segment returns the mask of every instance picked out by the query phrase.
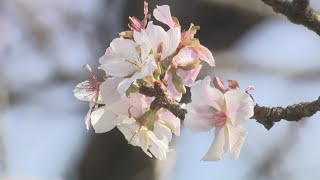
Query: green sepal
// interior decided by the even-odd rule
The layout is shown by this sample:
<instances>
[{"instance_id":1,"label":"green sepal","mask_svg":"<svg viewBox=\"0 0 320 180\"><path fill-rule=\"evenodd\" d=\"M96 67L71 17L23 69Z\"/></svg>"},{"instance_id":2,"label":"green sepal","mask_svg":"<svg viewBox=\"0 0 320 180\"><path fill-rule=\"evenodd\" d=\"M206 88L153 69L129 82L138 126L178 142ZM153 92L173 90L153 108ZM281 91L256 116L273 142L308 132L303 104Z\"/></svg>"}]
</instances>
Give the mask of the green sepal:
<instances>
[{"instance_id":1,"label":"green sepal","mask_svg":"<svg viewBox=\"0 0 320 180\"><path fill-rule=\"evenodd\" d=\"M182 80L180 76L177 75L176 71L172 69L171 71L172 75L172 81L174 85L178 92L185 94L186 93L186 89Z\"/></svg>"}]
</instances>

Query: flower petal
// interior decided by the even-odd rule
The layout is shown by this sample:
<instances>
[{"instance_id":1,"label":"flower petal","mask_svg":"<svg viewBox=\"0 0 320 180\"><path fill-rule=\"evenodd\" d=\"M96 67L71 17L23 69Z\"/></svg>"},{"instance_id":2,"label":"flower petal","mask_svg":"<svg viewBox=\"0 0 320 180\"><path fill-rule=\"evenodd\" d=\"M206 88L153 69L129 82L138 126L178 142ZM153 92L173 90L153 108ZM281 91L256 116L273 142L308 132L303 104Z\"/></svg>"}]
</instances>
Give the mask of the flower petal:
<instances>
[{"instance_id":1,"label":"flower petal","mask_svg":"<svg viewBox=\"0 0 320 180\"><path fill-rule=\"evenodd\" d=\"M107 75L118 77L125 77L129 75L130 75L136 71L136 68L130 63L124 59L122 58L110 58L103 64L98 67L98 69L100 69L104 70Z\"/></svg>"},{"instance_id":2,"label":"flower petal","mask_svg":"<svg viewBox=\"0 0 320 180\"><path fill-rule=\"evenodd\" d=\"M166 58L172 54L176 51L178 46L180 42L181 36L181 32L180 27L174 27L176 28L172 28L167 31L167 35L168 37L167 41L163 41L164 44L163 45L164 47L163 52L161 56L161 60L165 59Z\"/></svg>"},{"instance_id":3,"label":"flower petal","mask_svg":"<svg viewBox=\"0 0 320 180\"><path fill-rule=\"evenodd\" d=\"M227 127L228 127L228 131L229 145L230 155L232 159L238 159L243 144L246 136L248 133L247 129L244 128L240 126L233 126L232 124L228 124Z\"/></svg>"},{"instance_id":4,"label":"flower petal","mask_svg":"<svg viewBox=\"0 0 320 180\"><path fill-rule=\"evenodd\" d=\"M178 54L173 58L173 62L177 63L179 65L188 64L193 62L198 56L194 49L193 49L189 47L183 47L183 48L179 50Z\"/></svg>"},{"instance_id":5,"label":"flower petal","mask_svg":"<svg viewBox=\"0 0 320 180\"><path fill-rule=\"evenodd\" d=\"M169 96L177 100L178 101L180 101L182 97L182 93L178 92L176 88L175 87L175 86L172 81L172 76L171 72L168 72L168 82L167 91Z\"/></svg>"},{"instance_id":6,"label":"flower petal","mask_svg":"<svg viewBox=\"0 0 320 180\"><path fill-rule=\"evenodd\" d=\"M166 154L169 150L168 146L162 141L159 140L152 131L148 131L148 133L150 145L149 149L152 154L158 159L161 160L165 160L166 158Z\"/></svg>"},{"instance_id":7,"label":"flower petal","mask_svg":"<svg viewBox=\"0 0 320 180\"><path fill-rule=\"evenodd\" d=\"M171 131L168 127L163 124L162 124L157 121L156 120L154 124L154 128L153 132L159 140L165 142L163 143L167 144L171 141L172 137L172 135Z\"/></svg>"},{"instance_id":8,"label":"flower petal","mask_svg":"<svg viewBox=\"0 0 320 180\"><path fill-rule=\"evenodd\" d=\"M170 7L167 5L163 5L161 6L157 6L157 7L153 12L153 16L159 21L167 25L171 28L175 27L174 26L174 22L171 16Z\"/></svg>"},{"instance_id":9,"label":"flower petal","mask_svg":"<svg viewBox=\"0 0 320 180\"><path fill-rule=\"evenodd\" d=\"M139 139L139 131L140 127L139 123L138 123L134 120L125 116L121 116L121 118L124 118L121 124L120 124L116 127L122 132L129 144L131 144L135 146L140 146Z\"/></svg>"},{"instance_id":10,"label":"flower petal","mask_svg":"<svg viewBox=\"0 0 320 180\"><path fill-rule=\"evenodd\" d=\"M132 60L137 58L136 46L137 46L135 42L134 41L129 39L125 39L121 37L113 40L110 44L110 46L115 56L120 57L127 60Z\"/></svg>"},{"instance_id":11,"label":"flower petal","mask_svg":"<svg viewBox=\"0 0 320 180\"><path fill-rule=\"evenodd\" d=\"M253 116L254 114L254 108L255 104L249 94L246 93L240 90L231 90L225 93L225 98L227 110L227 114L230 118L231 119L233 124L237 125Z\"/></svg>"},{"instance_id":12,"label":"flower petal","mask_svg":"<svg viewBox=\"0 0 320 180\"><path fill-rule=\"evenodd\" d=\"M197 132L208 131L213 128L212 120L213 118L214 113L213 112L212 107L208 106L201 106L190 103L186 105L186 107L187 113L185 117L184 123L186 126L187 127L193 131Z\"/></svg>"},{"instance_id":13,"label":"flower petal","mask_svg":"<svg viewBox=\"0 0 320 180\"><path fill-rule=\"evenodd\" d=\"M151 50L151 46L148 35L146 31L142 29L141 32L136 31L135 30L133 34L135 42L139 45L140 45L141 51L141 58L142 60L147 59L147 58L149 55Z\"/></svg>"},{"instance_id":14,"label":"flower petal","mask_svg":"<svg viewBox=\"0 0 320 180\"><path fill-rule=\"evenodd\" d=\"M199 80L193 84L191 86L191 95L192 103L196 104L197 105L209 105L213 107L217 110L221 110L224 106L224 97L222 93L218 90L210 86L210 82L211 80L208 75L204 80Z\"/></svg>"},{"instance_id":15,"label":"flower petal","mask_svg":"<svg viewBox=\"0 0 320 180\"><path fill-rule=\"evenodd\" d=\"M87 80L85 81L84 81L78 84L73 91L74 95L78 100L85 101L90 101L95 97L96 93L95 91L91 91L90 88L90 84L88 80Z\"/></svg>"},{"instance_id":16,"label":"flower petal","mask_svg":"<svg viewBox=\"0 0 320 180\"><path fill-rule=\"evenodd\" d=\"M206 62L211 66L215 66L215 61L213 56L210 50L204 46L201 45L197 48L200 48L200 51L197 51L198 56L200 59L205 61Z\"/></svg>"},{"instance_id":17,"label":"flower petal","mask_svg":"<svg viewBox=\"0 0 320 180\"><path fill-rule=\"evenodd\" d=\"M162 41L163 44L168 44L169 38L167 32L160 26L154 25L152 21L150 21L147 26L146 31L148 35L149 39L153 52L153 53L157 52L158 47Z\"/></svg>"},{"instance_id":18,"label":"flower petal","mask_svg":"<svg viewBox=\"0 0 320 180\"><path fill-rule=\"evenodd\" d=\"M117 91L117 88L119 84L123 79L124 78L108 78L103 82L101 83L100 88L100 93L102 97L103 102L107 105L114 103L120 99L120 95Z\"/></svg>"},{"instance_id":19,"label":"flower petal","mask_svg":"<svg viewBox=\"0 0 320 180\"><path fill-rule=\"evenodd\" d=\"M150 55L146 61L145 63L147 63L142 67L141 71L136 72L133 76L129 78L124 80L121 82L120 83L118 87L118 92L121 94L119 95L124 95L126 91L131 85L131 83L138 79L142 79L148 76L153 74L154 71L157 67L155 60L153 55Z\"/></svg>"},{"instance_id":20,"label":"flower petal","mask_svg":"<svg viewBox=\"0 0 320 180\"><path fill-rule=\"evenodd\" d=\"M203 156L202 160L207 161L211 161L211 160L215 161L220 160L222 159L224 154L226 153L227 149L227 143L225 135L225 128L216 128L215 131L215 136L213 142L210 147L208 151L204 157Z\"/></svg>"},{"instance_id":21,"label":"flower petal","mask_svg":"<svg viewBox=\"0 0 320 180\"><path fill-rule=\"evenodd\" d=\"M113 129L118 123L117 119L117 115L111 112L107 111L106 111L104 107L100 107L92 112L91 115L91 123L96 133L102 133L107 132Z\"/></svg>"},{"instance_id":22,"label":"flower petal","mask_svg":"<svg viewBox=\"0 0 320 180\"><path fill-rule=\"evenodd\" d=\"M198 66L193 69L192 69L188 71L184 70L180 68L177 69L177 73L181 78L183 81L185 85L190 87L195 81L202 67L202 65L198 65Z\"/></svg>"},{"instance_id":23,"label":"flower petal","mask_svg":"<svg viewBox=\"0 0 320 180\"><path fill-rule=\"evenodd\" d=\"M152 157L151 153L148 152L149 144L149 139L148 132L147 128L143 127L141 127L139 134L139 140L140 146L145 153L150 157Z\"/></svg>"},{"instance_id":24,"label":"flower petal","mask_svg":"<svg viewBox=\"0 0 320 180\"><path fill-rule=\"evenodd\" d=\"M164 111L166 112L162 112L159 114L159 118L164 121L166 126L171 129L172 132L177 136L181 135L180 134L180 119L175 116L169 111Z\"/></svg>"}]
</instances>

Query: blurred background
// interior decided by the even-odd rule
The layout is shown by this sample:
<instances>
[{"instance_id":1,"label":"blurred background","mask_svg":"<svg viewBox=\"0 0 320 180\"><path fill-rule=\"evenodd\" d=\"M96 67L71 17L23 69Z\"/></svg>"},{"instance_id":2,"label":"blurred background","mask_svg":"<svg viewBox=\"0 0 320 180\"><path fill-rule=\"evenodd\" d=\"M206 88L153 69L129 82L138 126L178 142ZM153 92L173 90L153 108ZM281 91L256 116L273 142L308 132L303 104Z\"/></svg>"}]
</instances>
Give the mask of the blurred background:
<instances>
[{"instance_id":1,"label":"blurred background","mask_svg":"<svg viewBox=\"0 0 320 180\"><path fill-rule=\"evenodd\" d=\"M117 129L104 134L94 134L92 128L88 133L83 122L89 104L75 100L72 91L76 84L87 79L90 75L81 67L87 62L95 69L98 64L98 58L103 55L110 42L120 32L127 28L128 16L143 17L143 0L0 0L0 146L0 180L104 180L108 179L163 180L225 179L256 180L272 179L309 180L320 179L320 140L320 114L296 123L279 122L269 131L253 120L246 121L245 126L249 132L238 161L232 161L228 156L220 162L204 162L200 161L213 141L213 131L205 133L193 133L183 128L180 137L175 138L172 145L176 150L170 153L168 161L158 161L148 158L139 148L129 145ZM303 27L292 24L285 18L276 14L259 0L175 0L149 1L150 12L157 5L167 4L171 6L172 15L178 17L184 30L192 23L202 26L198 36L203 44L211 49L216 61L217 68L204 67L200 77L211 76L219 76L223 79L237 79L243 89L251 84L257 89L251 92L258 105L271 106L282 106L303 101L314 101L320 94L320 37ZM310 2L316 10L320 10L320 1L314 0Z\"/></svg>"}]
</instances>

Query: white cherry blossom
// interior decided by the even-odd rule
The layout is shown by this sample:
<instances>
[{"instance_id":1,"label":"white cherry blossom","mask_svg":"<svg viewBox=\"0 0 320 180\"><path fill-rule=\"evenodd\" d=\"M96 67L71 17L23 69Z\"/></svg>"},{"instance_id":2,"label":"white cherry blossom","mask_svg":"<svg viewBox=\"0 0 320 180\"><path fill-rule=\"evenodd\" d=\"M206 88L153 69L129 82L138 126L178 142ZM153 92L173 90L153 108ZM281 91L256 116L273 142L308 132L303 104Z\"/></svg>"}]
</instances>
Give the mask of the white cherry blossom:
<instances>
[{"instance_id":1,"label":"white cherry blossom","mask_svg":"<svg viewBox=\"0 0 320 180\"><path fill-rule=\"evenodd\" d=\"M254 112L254 106L255 104L249 94L239 90L230 90L223 94L218 90L210 86L211 78L207 77L203 80L199 80L191 86L191 96L192 102L186 105L187 112L185 120L185 125L193 131L199 132L200 131L208 131L213 128L215 128L215 135L214 140L206 155L203 158L203 160L218 160L222 159L224 154L229 150L232 159L238 159L242 145L247 134L247 130L239 124L253 116Z\"/></svg>"}]
</instances>

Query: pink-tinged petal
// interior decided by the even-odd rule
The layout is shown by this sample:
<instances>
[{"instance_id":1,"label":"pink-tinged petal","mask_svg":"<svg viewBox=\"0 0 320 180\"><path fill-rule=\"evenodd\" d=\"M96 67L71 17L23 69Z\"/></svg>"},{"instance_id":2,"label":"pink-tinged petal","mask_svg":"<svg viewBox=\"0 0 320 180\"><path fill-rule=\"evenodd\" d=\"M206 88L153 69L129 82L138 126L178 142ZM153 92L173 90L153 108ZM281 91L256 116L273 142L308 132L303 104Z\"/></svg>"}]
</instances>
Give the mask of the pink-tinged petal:
<instances>
[{"instance_id":1,"label":"pink-tinged petal","mask_svg":"<svg viewBox=\"0 0 320 180\"><path fill-rule=\"evenodd\" d=\"M118 57L120 57L124 59L129 60L136 59L138 55L136 51L136 47L137 45L134 41L129 39L125 39L121 37L113 40L110 44L110 46L114 54Z\"/></svg>"},{"instance_id":2,"label":"pink-tinged petal","mask_svg":"<svg viewBox=\"0 0 320 180\"><path fill-rule=\"evenodd\" d=\"M199 80L193 84L191 86L191 95L192 103L196 105L209 105L219 111L224 108L224 97L222 93L218 90L210 86L210 81L211 81L210 77L207 76L204 80Z\"/></svg>"},{"instance_id":3,"label":"pink-tinged petal","mask_svg":"<svg viewBox=\"0 0 320 180\"><path fill-rule=\"evenodd\" d=\"M173 62L177 64L178 65L183 65L192 63L195 59L196 58L198 57L197 53L192 48L188 47L185 47L181 49L177 55L173 58Z\"/></svg>"},{"instance_id":4,"label":"pink-tinged petal","mask_svg":"<svg viewBox=\"0 0 320 180\"><path fill-rule=\"evenodd\" d=\"M147 102L145 96L139 93L131 93L129 97L127 97L127 100L130 105L130 111L133 116L138 117L144 114L149 107L150 107L150 103Z\"/></svg>"},{"instance_id":5,"label":"pink-tinged petal","mask_svg":"<svg viewBox=\"0 0 320 180\"><path fill-rule=\"evenodd\" d=\"M204 46L200 45L198 48L200 49L197 51L198 55L198 57L202 60L206 62L211 66L215 66L215 61L213 56L210 50Z\"/></svg>"},{"instance_id":6,"label":"pink-tinged petal","mask_svg":"<svg viewBox=\"0 0 320 180\"><path fill-rule=\"evenodd\" d=\"M172 137L172 133L170 129L165 125L160 123L157 121L156 120L154 124L154 128L153 132L159 140L165 142L163 143L167 144L171 141Z\"/></svg>"},{"instance_id":7,"label":"pink-tinged petal","mask_svg":"<svg viewBox=\"0 0 320 180\"><path fill-rule=\"evenodd\" d=\"M181 36L181 32L180 27L174 27L176 28L172 28L167 31L167 35L168 37L167 41L163 41L163 45L164 47L163 52L161 56L161 58L162 60L173 54L175 52L176 52L178 46L180 42Z\"/></svg>"},{"instance_id":8,"label":"pink-tinged petal","mask_svg":"<svg viewBox=\"0 0 320 180\"><path fill-rule=\"evenodd\" d=\"M107 111L106 111L104 107L100 107L92 112L91 115L91 123L95 131L95 133L102 133L107 132L113 129L118 123L117 119L117 115L111 112Z\"/></svg>"},{"instance_id":9,"label":"pink-tinged petal","mask_svg":"<svg viewBox=\"0 0 320 180\"><path fill-rule=\"evenodd\" d=\"M93 92L90 88L90 82L88 81L84 81L82 82L77 85L73 91L74 95L78 100L85 101L90 101L95 97L96 93L96 92L94 89Z\"/></svg>"},{"instance_id":10,"label":"pink-tinged petal","mask_svg":"<svg viewBox=\"0 0 320 180\"><path fill-rule=\"evenodd\" d=\"M157 6L157 7L153 12L153 16L159 21L167 25L171 28L175 27L174 26L174 22L171 16L170 7L167 5L163 5L161 6Z\"/></svg>"},{"instance_id":11,"label":"pink-tinged petal","mask_svg":"<svg viewBox=\"0 0 320 180\"><path fill-rule=\"evenodd\" d=\"M195 132L201 132L208 131L213 128L213 124L212 121L214 113L212 107L204 105L200 106L192 104L194 103L188 103L185 108L187 111L184 122L185 126L189 128L191 130Z\"/></svg>"},{"instance_id":12,"label":"pink-tinged petal","mask_svg":"<svg viewBox=\"0 0 320 180\"><path fill-rule=\"evenodd\" d=\"M225 136L225 129L224 127L222 128L216 128L215 131L215 136L213 142L210 147L208 151L204 157L201 159L204 161L214 161L221 160L226 152L227 152L227 140Z\"/></svg>"},{"instance_id":13,"label":"pink-tinged petal","mask_svg":"<svg viewBox=\"0 0 320 180\"><path fill-rule=\"evenodd\" d=\"M103 102L107 105L113 104L114 103L120 99L120 95L117 91L117 88L119 84L123 79L124 78L108 78L103 82L101 83L100 88L100 93L102 97Z\"/></svg>"},{"instance_id":14,"label":"pink-tinged petal","mask_svg":"<svg viewBox=\"0 0 320 180\"><path fill-rule=\"evenodd\" d=\"M176 88L175 87L175 86L172 81L172 75L169 71L168 73L168 81L167 92L169 96L177 100L178 101L180 101L182 97L182 93L178 92Z\"/></svg>"},{"instance_id":15,"label":"pink-tinged petal","mask_svg":"<svg viewBox=\"0 0 320 180\"><path fill-rule=\"evenodd\" d=\"M153 55L150 55L146 61L145 62L146 64L142 66L142 67L141 71L136 72L133 76L120 82L118 87L118 91L120 95L124 95L126 91L131 85L134 81L138 79L142 79L153 74L153 73L157 68L157 64L156 66L155 60Z\"/></svg>"},{"instance_id":16,"label":"pink-tinged petal","mask_svg":"<svg viewBox=\"0 0 320 180\"><path fill-rule=\"evenodd\" d=\"M177 69L177 73L182 79L185 85L190 87L195 81L202 67L202 65L199 65L195 67L195 68L188 71L184 70L180 68Z\"/></svg>"},{"instance_id":17,"label":"pink-tinged petal","mask_svg":"<svg viewBox=\"0 0 320 180\"><path fill-rule=\"evenodd\" d=\"M129 109L131 106L130 102L129 104L128 101L124 98L126 97L122 97L120 100L110 105L107 105L105 106L106 110L110 111L118 115L129 116L128 111L129 113Z\"/></svg>"},{"instance_id":18,"label":"pink-tinged petal","mask_svg":"<svg viewBox=\"0 0 320 180\"><path fill-rule=\"evenodd\" d=\"M246 93L240 90L231 90L225 93L225 97L227 112L226 112L229 117L234 125L237 125L253 116L254 114L254 108L255 104L249 94Z\"/></svg>"},{"instance_id":19,"label":"pink-tinged petal","mask_svg":"<svg viewBox=\"0 0 320 180\"><path fill-rule=\"evenodd\" d=\"M232 159L238 159L240 154L241 149L244 142L245 138L248 133L247 129L243 128L244 127L238 126L236 127L231 124L228 124L227 127L228 127L228 131L229 145L230 155Z\"/></svg>"},{"instance_id":20,"label":"pink-tinged petal","mask_svg":"<svg viewBox=\"0 0 320 180\"><path fill-rule=\"evenodd\" d=\"M130 63L124 59L120 58L110 58L106 63L99 66L98 69L100 69L104 70L107 75L118 77L125 77L129 75L130 75L136 71L136 68Z\"/></svg>"},{"instance_id":21,"label":"pink-tinged petal","mask_svg":"<svg viewBox=\"0 0 320 180\"><path fill-rule=\"evenodd\" d=\"M179 136L180 134L180 119L175 116L169 111L164 111L166 112L162 112L159 114L159 118L165 122L166 126L168 126L176 136Z\"/></svg>"}]
</instances>

